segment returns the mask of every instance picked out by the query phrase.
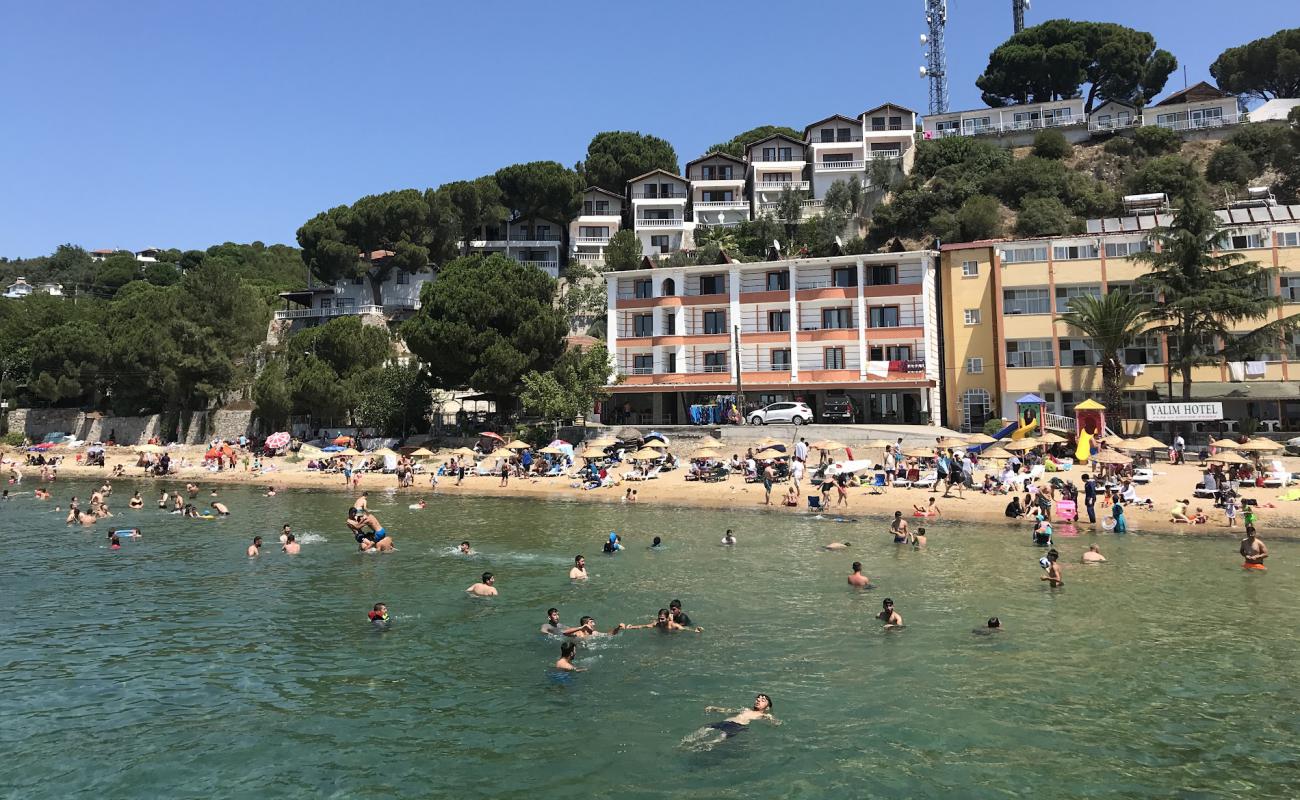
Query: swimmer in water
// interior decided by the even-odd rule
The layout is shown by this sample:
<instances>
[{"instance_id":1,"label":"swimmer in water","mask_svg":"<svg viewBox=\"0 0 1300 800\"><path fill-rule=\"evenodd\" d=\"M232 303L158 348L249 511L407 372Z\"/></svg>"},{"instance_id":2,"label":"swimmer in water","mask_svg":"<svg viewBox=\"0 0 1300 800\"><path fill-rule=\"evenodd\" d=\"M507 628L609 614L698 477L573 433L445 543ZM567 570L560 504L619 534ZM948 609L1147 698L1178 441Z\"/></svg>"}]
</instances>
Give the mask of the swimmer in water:
<instances>
[{"instance_id":1,"label":"swimmer in water","mask_svg":"<svg viewBox=\"0 0 1300 800\"><path fill-rule=\"evenodd\" d=\"M618 536L615 532L610 532L608 540L603 544L603 552L613 554L623 549L620 538Z\"/></svg>"},{"instance_id":2,"label":"swimmer in water","mask_svg":"<svg viewBox=\"0 0 1300 800\"><path fill-rule=\"evenodd\" d=\"M1265 569L1264 561L1269 555L1267 547L1257 536L1254 526L1246 526L1246 537L1241 540L1239 552L1243 559L1243 568L1260 570Z\"/></svg>"},{"instance_id":3,"label":"swimmer in water","mask_svg":"<svg viewBox=\"0 0 1300 800\"><path fill-rule=\"evenodd\" d=\"M662 538L656 535L653 539L652 544L648 547L651 549L661 549L663 545Z\"/></svg>"},{"instance_id":4,"label":"swimmer in water","mask_svg":"<svg viewBox=\"0 0 1300 800\"><path fill-rule=\"evenodd\" d=\"M474 584L467 588L466 592L474 596L487 597L498 596L498 591L495 587L495 579L493 573L489 572L484 572L481 577L481 581Z\"/></svg>"},{"instance_id":5,"label":"swimmer in water","mask_svg":"<svg viewBox=\"0 0 1300 800\"><path fill-rule=\"evenodd\" d=\"M368 526L371 530L370 535L362 539L362 549L371 549L364 544L369 541L371 547L380 552L392 551L393 543L386 530L374 514L369 511L358 512L357 519L363 526Z\"/></svg>"},{"instance_id":6,"label":"swimmer in water","mask_svg":"<svg viewBox=\"0 0 1300 800\"><path fill-rule=\"evenodd\" d=\"M638 625L619 625L623 630L651 629L658 629L665 632L690 631L701 634L704 630L700 627L691 628L674 621L667 608L662 608L658 611L655 622Z\"/></svg>"},{"instance_id":7,"label":"swimmer in water","mask_svg":"<svg viewBox=\"0 0 1300 800\"><path fill-rule=\"evenodd\" d=\"M549 635L560 635L564 633L558 609L554 608L547 609L547 621L541 627L540 632Z\"/></svg>"},{"instance_id":8,"label":"swimmer in water","mask_svg":"<svg viewBox=\"0 0 1300 800\"><path fill-rule=\"evenodd\" d=\"M353 508L359 512L364 512L368 510L368 502L367 493L363 491L359 495L354 502Z\"/></svg>"},{"instance_id":9,"label":"swimmer in water","mask_svg":"<svg viewBox=\"0 0 1300 800\"><path fill-rule=\"evenodd\" d=\"M869 586L869 577L862 574L862 566L861 562L854 561L851 566L852 571L850 576L848 576L847 581L850 586L861 588L865 588Z\"/></svg>"},{"instance_id":10,"label":"swimmer in water","mask_svg":"<svg viewBox=\"0 0 1300 800\"><path fill-rule=\"evenodd\" d=\"M877 618L885 622L884 629L889 630L903 627L903 619L900 614L896 611L892 599L887 598L882 602L883 611L877 614Z\"/></svg>"},{"instance_id":11,"label":"swimmer in water","mask_svg":"<svg viewBox=\"0 0 1300 800\"><path fill-rule=\"evenodd\" d=\"M572 642L562 642L560 650L560 657L555 664L555 668L561 670L571 672L584 671L584 668L576 667L573 663L576 653L576 644Z\"/></svg>"},{"instance_id":12,"label":"swimmer in water","mask_svg":"<svg viewBox=\"0 0 1300 800\"><path fill-rule=\"evenodd\" d=\"M187 483L186 488L188 495L191 499L195 498L200 491L198 486L192 483Z\"/></svg>"},{"instance_id":13,"label":"swimmer in water","mask_svg":"<svg viewBox=\"0 0 1300 800\"><path fill-rule=\"evenodd\" d=\"M279 539L280 543L283 544L287 542L290 534L291 534L291 526L288 524L283 524Z\"/></svg>"},{"instance_id":14,"label":"swimmer in water","mask_svg":"<svg viewBox=\"0 0 1300 800\"><path fill-rule=\"evenodd\" d=\"M731 546L736 545L737 541L731 529L727 529L720 543L725 546Z\"/></svg>"},{"instance_id":15,"label":"swimmer in water","mask_svg":"<svg viewBox=\"0 0 1300 800\"><path fill-rule=\"evenodd\" d=\"M1046 556L1048 564L1046 568L1046 572L1039 580L1049 582L1049 585L1054 588L1063 586L1060 566L1058 562L1059 554L1056 549L1050 549Z\"/></svg>"},{"instance_id":16,"label":"swimmer in water","mask_svg":"<svg viewBox=\"0 0 1300 800\"><path fill-rule=\"evenodd\" d=\"M921 549L927 545L926 529L923 527L919 527L915 532L910 535L910 541L915 549Z\"/></svg>"},{"instance_id":17,"label":"swimmer in water","mask_svg":"<svg viewBox=\"0 0 1300 800\"><path fill-rule=\"evenodd\" d=\"M998 617L991 617L988 620L985 628L972 629L973 635L987 636L992 635L1001 629L1001 624Z\"/></svg>"},{"instance_id":18,"label":"swimmer in water","mask_svg":"<svg viewBox=\"0 0 1300 800\"><path fill-rule=\"evenodd\" d=\"M268 486L264 494L265 497L272 497L276 496L276 489L272 486Z\"/></svg>"},{"instance_id":19,"label":"swimmer in water","mask_svg":"<svg viewBox=\"0 0 1300 800\"><path fill-rule=\"evenodd\" d=\"M221 517L226 517L230 515L229 509L223 504L215 501L210 503L210 507Z\"/></svg>"},{"instance_id":20,"label":"swimmer in water","mask_svg":"<svg viewBox=\"0 0 1300 800\"><path fill-rule=\"evenodd\" d=\"M252 541L252 543L247 550L247 555L251 558L259 555L263 541L261 536L255 536Z\"/></svg>"},{"instance_id":21,"label":"swimmer in water","mask_svg":"<svg viewBox=\"0 0 1300 800\"><path fill-rule=\"evenodd\" d=\"M753 706L740 710L709 706L705 708L706 713L719 713L731 715L724 720L704 727L684 739L682 744L694 749L709 750L726 740L746 730L749 724L758 720L764 720L776 724L780 724L772 715L772 701L767 694L761 693L756 696Z\"/></svg>"},{"instance_id":22,"label":"swimmer in water","mask_svg":"<svg viewBox=\"0 0 1300 800\"><path fill-rule=\"evenodd\" d=\"M576 555L573 558L573 568L569 572L569 580L586 580L586 559L581 557L581 555Z\"/></svg>"},{"instance_id":23,"label":"swimmer in water","mask_svg":"<svg viewBox=\"0 0 1300 800\"><path fill-rule=\"evenodd\" d=\"M282 547L282 552L292 555L297 555L300 551L300 545L296 540L294 534L289 533L285 542Z\"/></svg>"},{"instance_id":24,"label":"swimmer in water","mask_svg":"<svg viewBox=\"0 0 1300 800\"><path fill-rule=\"evenodd\" d=\"M668 606L669 613L673 621L681 625L688 627L692 627L692 621L682 608L681 600L673 599Z\"/></svg>"},{"instance_id":25,"label":"swimmer in water","mask_svg":"<svg viewBox=\"0 0 1300 800\"><path fill-rule=\"evenodd\" d=\"M822 549L828 551L834 551L846 549L852 544L846 541L847 542L833 542L823 546Z\"/></svg>"},{"instance_id":26,"label":"swimmer in water","mask_svg":"<svg viewBox=\"0 0 1300 800\"><path fill-rule=\"evenodd\" d=\"M921 517L937 517L941 516L941 512L936 502L936 497L931 496L925 506L914 505L914 516Z\"/></svg>"},{"instance_id":27,"label":"swimmer in water","mask_svg":"<svg viewBox=\"0 0 1300 800\"><path fill-rule=\"evenodd\" d=\"M894 543L899 544L905 543L909 540L908 523L904 518L901 511L895 511L895 515L890 527L893 537Z\"/></svg>"},{"instance_id":28,"label":"swimmer in water","mask_svg":"<svg viewBox=\"0 0 1300 800\"><path fill-rule=\"evenodd\" d=\"M386 604L381 602L374 605L371 611L368 612L368 618L374 627L379 628L388 628L390 619Z\"/></svg>"},{"instance_id":29,"label":"swimmer in water","mask_svg":"<svg viewBox=\"0 0 1300 800\"><path fill-rule=\"evenodd\" d=\"M139 528L131 528L129 529L119 529L111 532L109 537L121 537L123 536L130 539L137 539L142 538L142 534Z\"/></svg>"},{"instance_id":30,"label":"swimmer in water","mask_svg":"<svg viewBox=\"0 0 1300 800\"><path fill-rule=\"evenodd\" d=\"M458 549L458 552L463 555L472 555L476 553L471 549L470 542L467 540L461 542Z\"/></svg>"},{"instance_id":31,"label":"swimmer in water","mask_svg":"<svg viewBox=\"0 0 1300 800\"><path fill-rule=\"evenodd\" d=\"M1091 563L1101 563L1106 561L1106 558L1101 554L1097 545L1092 543L1087 551L1082 554L1082 562L1086 564Z\"/></svg>"},{"instance_id":32,"label":"swimmer in water","mask_svg":"<svg viewBox=\"0 0 1300 800\"><path fill-rule=\"evenodd\" d=\"M138 490L137 490L130 499L128 503L129 508L134 509L142 509L144 502Z\"/></svg>"},{"instance_id":33,"label":"swimmer in water","mask_svg":"<svg viewBox=\"0 0 1300 800\"><path fill-rule=\"evenodd\" d=\"M110 549L116 550L121 548L121 544L119 538L116 534L110 534L110 543L109 545Z\"/></svg>"},{"instance_id":34,"label":"swimmer in water","mask_svg":"<svg viewBox=\"0 0 1300 800\"><path fill-rule=\"evenodd\" d=\"M620 624L606 634L602 633L596 629L596 622L592 616L582 616L578 627L563 630L563 635L575 638L585 638L593 636L614 635L625 629L624 625Z\"/></svg>"}]
</instances>

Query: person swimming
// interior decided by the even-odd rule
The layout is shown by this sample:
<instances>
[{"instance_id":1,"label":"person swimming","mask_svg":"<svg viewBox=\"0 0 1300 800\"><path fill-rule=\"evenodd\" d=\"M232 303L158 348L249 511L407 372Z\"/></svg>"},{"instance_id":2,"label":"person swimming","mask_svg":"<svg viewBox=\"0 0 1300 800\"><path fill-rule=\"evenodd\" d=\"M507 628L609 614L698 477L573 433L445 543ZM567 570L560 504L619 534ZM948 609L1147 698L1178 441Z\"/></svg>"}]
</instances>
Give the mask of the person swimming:
<instances>
[{"instance_id":1,"label":"person swimming","mask_svg":"<svg viewBox=\"0 0 1300 800\"><path fill-rule=\"evenodd\" d=\"M1051 587L1055 588L1062 587L1063 583L1060 564L1058 564L1059 554L1056 549L1051 549L1044 558L1047 562L1045 567L1046 573L1040 577L1040 581L1047 581Z\"/></svg>"},{"instance_id":2,"label":"person swimming","mask_svg":"<svg viewBox=\"0 0 1300 800\"><path fill-rule=\"evenodd\" d=\"M736 537L731 529L727 529L720 543L725 546L734 546L737 542Z\"/></svg>"},{"instance_id":3,"label":"person swimming","mask_svg":"<svg viewBox=\"0 0 1300 800\"><path fill-rule=\"evenodd\" d=\"M476 553L472 549L469 541L465 540L460 543L458 550L459 553L463 555L472 555Z\"/></svg>"},{"instance_id":4,"label":"person swimming","mask_svg":"<svg viewBox=\"0 0 1300 800\"><path fill-rule=\"evenodd\" d=\"M541 633L549 635L560 635L564 633L564 629L560 619L559 610L553 607L547 610L547 620L540 628Z\"/></svg>"},{"instance_id":5,"label":"person swimming","mask_svg":"<svg viewBox=\"0 0 1300 800\"><path fill-rule=\"evenodd\" d=\"M903 625L903 619L899 613L895 610L894 603L891 598L885 598L882 603L883 610L877 614L877 618L885 622L884 629L888 630L901 628Z\"/></svg>"},{"instance_id":6,"label":"person swimming","mask_svg":"<svg viewBox=\"0 0 1300 800\"><path fill-rule=\"evenodd\" d=\"M603 552L613 554L623 549L623 546L616 532L610 531L608 539L603 546Z\"/></svg>"},{"instance_id":7,"label":"person swimming","mask_svg":"<svg viewBox=\"0 0 1300 800\"><path fill-rule=\"evenodd\" d=\"M374 627L379 628L388 628L390 621L389 613L385 603L375 603L371 611L368 612L368 618Z\"/></svg>"},{"instance_id":8,"label":"person swimming","mask_svg":"<svg viewBox=\"0 0 1300 800\"><path fill-rule=\"evenodd\" d=\"M560 644L560 657L555 664L555 668L561 670L568 672L584 671L584 668L578 667L574 665L573 661L576 655L576 643L567 641Z\"/></svg>"},{"instance_id":9,"label":"person swimming","mask_svg":"<svg viewBox=\"0 0 1300 800\"><path fill-rule=\"evenodd\" d=\"M118 536L114 533L115 534L110 534L110 543L109 545L110 549L117 550L121 548L121 544Z\"/></svg>"},{"instance_id":10,"label":"person swimming","mask_svg":"<svg viewBox=\"0 0 1300 800\"><path fill-rule=\"evenodd\" d=\"M757 720L765 720L776 724L780 724L772 715L773 702L767 693L758 693L751 707L739 710L710 706L705 708L706 713L721 713L730 715L724 720L705 726L685 738L681 744L695 749L708 750L748 729L748 725Z\"/></svg>"},{"instance_id":11,"label":"person swimming","mask_svg":"<svg viewBox=\"0 0 1300 800\"><path fill-rule=\"evenodd\" d=\"M908 523L903 517L903 512L896 510L891 524L890 529L893 534L893 540L895 544L901 544L905 543L909 540Z\"/></svg>"},{"instance_id":12,"label":"person swimming","mask_svg":"<svg viewBox=\"0 0 1300 800\"><path fill-rule=\"evenodd\" d=\"M630 625L622 624L618 627L624 630L649 629L659 629L665 632L690 631L701 634L704 630L699 626L691 628L674 620L668 608L660 608L654 622L638 625Z\"/></svg>"},{"instance_id":13,"label":"person swimming","mask_svg":"<svg viewBox=\"0 0 1300 800\"><path fill-rule=\"evenodd\" d=\"M589 577L586 568L585 558L581 555L577 555L574 559L574 564L569 573L570 580L585 580Z\"/></svg>"},{"instance_id":14,"label":"person swimming","mask_svg":"<svg viewBox=\"0 0 1300 800\"><path fill-rule=\"evenodd\" d=\"M869 586L869 578L862 573L863 568L861 562L856 561L851 564L851 575L847 579L848 585L860 588L865 588Z\"/></svg>"},{"instance_id":15,"label":"person swimming","mask_svg":"<svg viewBox=\"0 0 1300 800\"><path fill-rule=\"evenodd\" d=\"M999 618L995 616L989 618L985 628L980 628L972 629L973 635L987 636L992 635L996 632L1001 630L1001 623Z\"/></svg>"},{"instance_id":16,"label":"person swimming","mask_svg":"<svg viewBox=\"0 0 1300 800\"><path fill-rule=\"evenodd\" d=\"M654 536L652 543L649 547L652 549L661 549L663 545L662 540L660 536Z\"/></svg>"}]
</instances>

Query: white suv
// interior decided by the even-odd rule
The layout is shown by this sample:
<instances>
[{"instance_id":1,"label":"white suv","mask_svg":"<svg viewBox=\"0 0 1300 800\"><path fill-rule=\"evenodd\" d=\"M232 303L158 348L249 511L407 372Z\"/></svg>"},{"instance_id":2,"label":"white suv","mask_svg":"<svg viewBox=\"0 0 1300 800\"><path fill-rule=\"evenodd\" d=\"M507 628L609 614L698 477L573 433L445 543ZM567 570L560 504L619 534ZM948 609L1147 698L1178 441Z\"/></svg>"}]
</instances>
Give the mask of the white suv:
<instances>
[{"instance_id":1,"label":"white suv","mask_svg":"<svg viewBox=\"0 0 1300 800\"><path fill-rule=\"evenodd\" d=\"M751 412L749 416L750 425L763 425L774 422L789 422L799 426L814 419L811 408L803 402L777 402L769 405L761 409Z\"/></svg>"}]
</instances>

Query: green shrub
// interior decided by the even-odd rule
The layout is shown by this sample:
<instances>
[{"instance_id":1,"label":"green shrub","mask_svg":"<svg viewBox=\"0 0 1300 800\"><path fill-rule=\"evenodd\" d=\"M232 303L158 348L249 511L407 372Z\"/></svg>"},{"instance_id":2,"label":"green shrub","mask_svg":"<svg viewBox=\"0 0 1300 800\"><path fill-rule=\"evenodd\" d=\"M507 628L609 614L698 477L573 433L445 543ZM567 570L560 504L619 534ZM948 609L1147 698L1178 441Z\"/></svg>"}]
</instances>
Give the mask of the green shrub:
<instances>
[{"instance_id":1,"label":"green shrub","mask_svg":"<svg viewBox=\"0 0 1300 800\"><path fill-rule=\"evenodd\" d=\"M1132 139L1124 136L1116 136L1105 143L1103 148L1106 153L1121 157L1128 157L1133 155L1136 149Z\"/></svg>"},{"instance_id":2,"label":"green shrub","mask_svg":"<svg viewBox=\"0 0 1300 800\"><path fill-rule=\"evenodd\" d=\"M1033 145L1033 154L1041 158L1059 160L1068 157L1074 149L1060 130L1042 130L1035 135Z\"/></svg>"},{"instance_id":3,"label":"green shrub","mask_svg":"<svg viewBox=\"0 0 1300 800\"><path fill-rule=\"evenodd\" d=\"M1178 152L1181 148L1182 141L1176 132L1167 128L1156 126L1142 126L1135 131L1133 139L1135 147L1142 154L1151 157Z\"/></svg>"},{"instance_id":4,"label":"green shrub","mask_svg":"<svg viewBox=\"0 0 1300 800\"><path fill-rule=\"evenodd\" d=\"M1000 418L991 418L985 422L982 432L986 435L990 436L994 436L1009 424L1007 420Z\"/></svg>"},{"instance_id":5,"label":"green shrub","mask_svg":"<svg viewBox=\"0 0 1300 800\"><path fill-rule=\"evenodd\" d=\"M955 214L962 241L972 241L997 237L1001 234L1002 227L1001 218L1001 209L996 199L985 195L978 195L968 199Z\"/></svg>"},{"instance_id":6,"label":"green shrub","mask_svg":"<svg viewBox=\"0 0 1300 800\"><path fill-rule=\"evenodd\" d=\"M1212 154L1206 165L1205 178L1212 183L1223 183L1238 187L1244 186L1261 173L1254 159L1238 146L1228 143L1221 146Z\"/></svg>"},{"instance_id":7,"label":"green shrub","mask_svg":"<svg viewBox=\"0 0 1300 800\"><path fill-rule=\"evenodd\" d=\"M25 435L21 432L9 432L0 437L0 444L12 447L21 447L25 442Z\"/></svg>"},{"instance_id":8,"label":"green shrub","mask_svg":"<svg viewBox=\"0 0 1300 800\"><path fill-rule=\"evenodd\" d=\"M1239 126L1237 131L1225 145L1235 146L1251 158L1260 173L1274 163L1274 156L1286 146L1288 137L1287 129L1283 126L1260 124Z\"/></svg>"},{"instance_id":9,"label":"green shrub","mask_svg":"<svg viewBox=\"0 0 1300 800\"><path fill-rule=\"evenodd\" d=\"M1143 163L1125 182L1128 194L1167 193L1177 206L1186 198L1204 194L1207 188L1200 171L1189 161L1177 156L1168 155L1151 159Z\"/></svg>"},{"instance_id":10,"label":"green shrub","mask_svg":"<svg viewBox=\"0 0 1300 800\"><path fill-rule=\"evenodd\" d=\"M1024 200L1019 211L1015 228L1016 234L1023 237L1072 234L1078 232L1081 227L1080 222L1060 200L1054 197L1034 197Z\"/></svg>"}]
</instances>

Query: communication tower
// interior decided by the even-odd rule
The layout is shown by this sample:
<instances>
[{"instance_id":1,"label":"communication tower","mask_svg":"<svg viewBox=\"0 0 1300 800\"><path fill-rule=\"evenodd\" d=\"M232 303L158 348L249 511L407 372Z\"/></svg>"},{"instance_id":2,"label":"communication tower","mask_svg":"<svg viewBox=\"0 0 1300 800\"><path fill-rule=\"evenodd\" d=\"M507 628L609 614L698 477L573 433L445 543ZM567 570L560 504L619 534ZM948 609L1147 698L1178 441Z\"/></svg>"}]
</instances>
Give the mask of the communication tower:
<instances>
[{"instance_id":1,"label":"communication tower","mask_svg":"<svg viewBox=\"0 0 1300 800\"><path fill-rule=\"evenodd\" d=\"M925 52L926 64L920 68L920 76L929 81L929 114L944 114L948 108L948 93L944 34L947 18L947 0L923 0L928 31L920 37L921 44L928 47Z\"/></svg>"}]
</instances>

